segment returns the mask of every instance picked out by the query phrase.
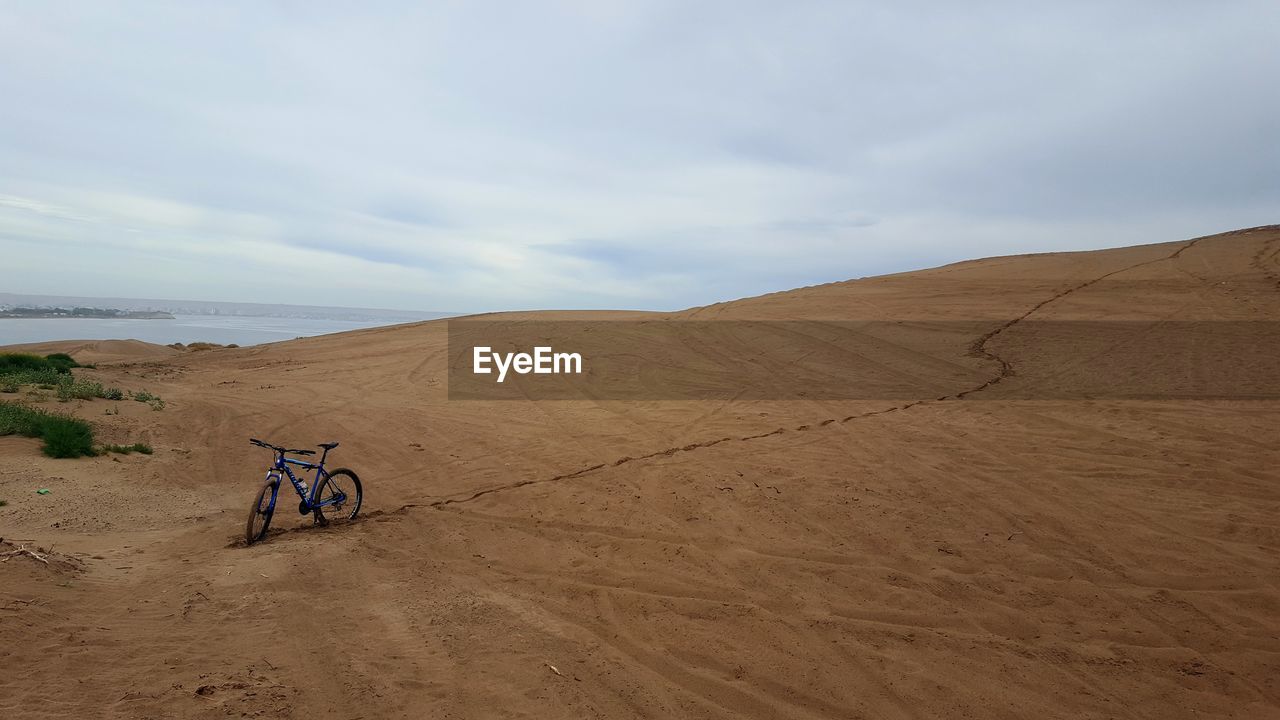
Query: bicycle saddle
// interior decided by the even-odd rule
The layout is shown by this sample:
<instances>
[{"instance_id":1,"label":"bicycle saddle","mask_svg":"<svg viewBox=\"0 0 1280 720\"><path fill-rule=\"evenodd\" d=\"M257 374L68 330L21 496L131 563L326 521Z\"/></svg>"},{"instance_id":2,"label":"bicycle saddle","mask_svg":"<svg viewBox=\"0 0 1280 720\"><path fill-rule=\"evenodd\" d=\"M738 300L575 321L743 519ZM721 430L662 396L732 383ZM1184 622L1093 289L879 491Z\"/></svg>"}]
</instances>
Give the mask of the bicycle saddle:
<instances>
[{"instance_id":1,"label":"bicycle saddle","mask_svg":"<svg viewBox=\"0 0 1280 720\"><path fill-rule=\"evenodd\" d=\"M326 443L322 443L317 446L327 450L331 450L339 445L339 442L330 442Z\"/></svg>"}]
</instances>

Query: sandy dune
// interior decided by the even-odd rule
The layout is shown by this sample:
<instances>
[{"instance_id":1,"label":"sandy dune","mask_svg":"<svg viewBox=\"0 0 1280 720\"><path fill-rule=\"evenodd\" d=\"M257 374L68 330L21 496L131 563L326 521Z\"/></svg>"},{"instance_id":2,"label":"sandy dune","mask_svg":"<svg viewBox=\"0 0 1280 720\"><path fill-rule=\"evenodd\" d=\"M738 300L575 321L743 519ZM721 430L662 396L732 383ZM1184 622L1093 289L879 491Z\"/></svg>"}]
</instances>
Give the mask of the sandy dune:
<instances>
[{"instance_id":1,"label":"sandy dune","mask_svg":"<svg viewBox=\"0 0 1280 720\"><path fill-rule=\"evenodd\" d=\"M18 344L5 347L5 351L30 352L43 354L58 353L70 354L83 364L133 362L168 357L179 354L180 351L166 346L135 340L67 340L49 342Z\"/></svg>"},{"instance_id":2,"label":"sandy dune","mask_svg":"<svg viewBox=\"0 0 1280 720\"><path fill-rule=\"evenodd\" d=\"M166 410L97 400L74 409L97 425L104 442L151 442L156 454L49 461L32 440L0 437L0 533L6 543L51 548L49 566L21 555L0 564L0 717L644 718L1263 718L1280 716L1280 400L1025 399L1017 390L1108 358L1039 351L1032 320L1280 321L1280 228L1269 227L1186 241L1106 251L1007 257L796 290L654 317L718 320L984 321L984 331L929 344L928 357L980 378L925 400L448 402L445 322L429 322L238 349L182 354L97 343L91 359L130 360L85 374L165 397ZM245 441L251 435L300 446L340 439L332 464L357 469L367 488L364 520L319 530L282 507L268 541L245 549L237 541L268 455ZM602 322L634 312L500 315L512 322L560 317ZM1136 335L1123 352L1158 360L1161 345Z\"/></svg>"}]
</instances>

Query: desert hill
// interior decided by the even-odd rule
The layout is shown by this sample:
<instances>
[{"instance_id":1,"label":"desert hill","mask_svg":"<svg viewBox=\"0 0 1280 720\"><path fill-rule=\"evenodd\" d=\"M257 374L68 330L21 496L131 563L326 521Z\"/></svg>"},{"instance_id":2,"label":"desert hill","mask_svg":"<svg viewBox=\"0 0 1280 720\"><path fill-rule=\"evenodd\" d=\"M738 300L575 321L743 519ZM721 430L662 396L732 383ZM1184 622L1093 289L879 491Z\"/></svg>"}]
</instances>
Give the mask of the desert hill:
<instances>
[{"instance_id":1,"label":"desert hill","mask_svg":"<svg viewBox=\"0 0 1280 720\"><path fill-rule=\"evenodd\" d=\"M65 407L94 422L104 442L150 442L156 454L53 460L39 456L37 441L0 437L0 555L20 545L50 549L48 565L21 553L0 564L0 717L509 717L554 718L1280 717L1280 405L1263 381L1280 375L1269 327L1280 320L1280 228L1272 226L1189 240L1103 251L996 258L790 291L671 313L515 313L490 316L503 322L641 320L868 322L888 334L865 362L911 376L930 396L771 400L449 401L447 322L431 321L243 348L184 354L132 344L56 345L107 362L84 375L164 397L166 409L96 400ZM270 456L245 442L250 435L297 447L339 439L330 464L357 469L367 489L363 520L316 530L283 503L266 543L242 547L244 517ZM1248 332L1232 355L1189 370L1162 362L1171 322ZM1150 375L1182 373L1168 387L1204 381L1221 396L1127 398L1122 368L1149 361ZM1144 323L1115 350L1090 345L1083 329L1120 321ZM823 355L826 336L797 335L794 346ZM646 359L652 348L616 346L610 352ZM828 369L834 378L850 369L838 352ZM711 342L693 351L713 355L725 349Z\"/></svg>"},{"instance_id":2,"label":"desert hill","mask_svg":"<svg viewBox=\"0 0 1280 720\"><path fill-rule=\"evenodd\" d=\"M65 340L48 342L16 344L4 347L6 351L46 354L55 353L66 353L72 355L83 364L131 362L167 357L178 354L178 351L166 346L135 340Z\"/></svg>"}]
</instances>

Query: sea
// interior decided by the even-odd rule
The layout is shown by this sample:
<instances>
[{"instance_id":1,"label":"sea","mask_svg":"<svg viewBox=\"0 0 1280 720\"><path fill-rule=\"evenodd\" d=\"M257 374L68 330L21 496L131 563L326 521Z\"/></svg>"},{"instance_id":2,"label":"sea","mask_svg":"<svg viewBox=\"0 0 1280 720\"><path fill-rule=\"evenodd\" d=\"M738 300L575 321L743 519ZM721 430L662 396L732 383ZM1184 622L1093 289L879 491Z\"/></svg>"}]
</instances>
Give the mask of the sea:
<instances>
[{"instance_id":1,"label":"sea","mask_svg":"<svg viewBox=\"0 0 1280 720\"><path fill-rule=\"evenodd\" d=\"M175 319L42 318L32 319L0 319L0 345L66 340L117 339L133 339L159 344L206 342L246 346L394 324L390 321L366 321L215 315L175 315Z\"/></svg>"}]
</instances>

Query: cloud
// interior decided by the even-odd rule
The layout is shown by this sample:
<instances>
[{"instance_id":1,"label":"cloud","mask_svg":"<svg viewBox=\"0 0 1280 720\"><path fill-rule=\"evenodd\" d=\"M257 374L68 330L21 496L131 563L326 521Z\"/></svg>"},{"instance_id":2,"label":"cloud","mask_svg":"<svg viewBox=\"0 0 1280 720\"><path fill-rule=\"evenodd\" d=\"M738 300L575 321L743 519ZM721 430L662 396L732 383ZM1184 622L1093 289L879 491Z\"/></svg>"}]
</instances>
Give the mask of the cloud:
<instances>
[{"instance_id":1,"label":"cloud","mask_svg":"<svg viewBox=\"0 0 1280 720\"><path fill-rule=\"evenodd\" d=\"M1269 34L1280 18L1274 3L920 3L902 7L866 2L610 2L374 4L336 8L261 3L92 5L49 2L10 8L0 29L0 94L0 245L16 269L11 291L327 304L353 305L458 310L558 307L676 308L756 293L991 254L1152 242L1277 221L1280 198L1280 98L1270 87L1280 68Z\"/></svg>"}]
</instances>

